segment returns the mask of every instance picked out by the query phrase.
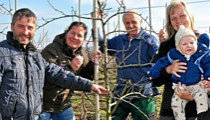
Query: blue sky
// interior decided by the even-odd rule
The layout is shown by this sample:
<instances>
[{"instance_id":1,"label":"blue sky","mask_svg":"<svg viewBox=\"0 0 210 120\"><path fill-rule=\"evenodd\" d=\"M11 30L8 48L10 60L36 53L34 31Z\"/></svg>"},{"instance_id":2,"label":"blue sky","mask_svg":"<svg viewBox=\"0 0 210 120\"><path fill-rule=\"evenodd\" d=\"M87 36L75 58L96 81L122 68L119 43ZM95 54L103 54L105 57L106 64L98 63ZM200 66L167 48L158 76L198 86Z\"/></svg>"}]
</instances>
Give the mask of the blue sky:
<instances>
[{"instance_id":1,"label":"blue sky","mask_svg":"<svg viewBox=\"0 0 210 120\"><path fill-rule=\"evenodd\" d=\"M209 14L210 8L210 0L185 0L195 17L195 25L200 31L205 32L209 32L210 22L210 18ZM38 18L38 25L42 25L44 23L42 18L48 19L63 16L63 14L57 12L52 8L47 0L17 0L18 2L17 8L21 8L26 7L30 9L35 12ZM74 20L78 20L78 18L66 18L57 20L48 24L45 27L38 29L35 38L36 40L41 39L41 36L47 34L47 37L43 39L47 42L40 47L44 47L47 44L53 40L54 36L58 34L63 32L70 24ZM164 23L165 15L165 5L169 3L172 0L151 0L152 12L151 10L152 16L152 26L157 33L161 27L162 28ZM78 12L78 0L49 0L54 7L59 10L67 14L71 14L73 9ZM149 12L147 8L148 4L148 0L124 0L127 9L136 8L138 9L144 18L149 17ZM93 0L81 0L81 15L85 17L89 17L89 13L93 10ZM11 15L0 14L0 32L5 28L4 34L5 33L10 30ZM107 0L107 8L111 8L107 16L110 16L115 13L118 9L119 5L116 0ZM109 26L109 30L112 31L117 23L116 17L110 21ZM5 1L0 1L0 5L2 5L6 8L9 8L9 3L8 5L9 0L3 0ZM91 28L93 23L89 20L82 19L80 20L84 22ZM0 34L0 40L5 39L5 35ZM14 11L14 0L11 2L11 7ZM124 26L122 25L121 29L124 29ZM2 8L0 6L0 13ZM147 26L144 22L145 28ZM117 0L120 1L122 0Z\"/></svg>"}]
</instances>

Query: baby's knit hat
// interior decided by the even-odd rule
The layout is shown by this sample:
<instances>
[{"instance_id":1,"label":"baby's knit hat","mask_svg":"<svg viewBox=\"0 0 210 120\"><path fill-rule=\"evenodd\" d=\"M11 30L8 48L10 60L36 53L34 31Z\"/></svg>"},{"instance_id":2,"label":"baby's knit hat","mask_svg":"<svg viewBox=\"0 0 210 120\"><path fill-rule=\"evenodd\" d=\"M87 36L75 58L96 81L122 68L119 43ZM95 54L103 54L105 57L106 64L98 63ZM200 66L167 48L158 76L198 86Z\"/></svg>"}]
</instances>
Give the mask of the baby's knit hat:
<instances>
[{"instance_id":1,"label":"baby's knit hat","mask_svg":"<svg viewBox=\"0 0 210 120\"><path fill-rule=\"evenodd\" d=\"M194 38L197 46L197 36L196 38L195 33L191 30L182 25L180 25L179 29L176 34L175 37L175 45L177 50L183 54L179 47L180 39L181 41L182 37L189 36L195 37ZM185 55L185 56L188 60L190 56L189 55Z\"/></svg>"},{"instance_id":2,"label":"baby's knit hat","mask_svg":"<svg viewBox=\"0 0 210 120\"><path fill-rule=\"evenodd\" d=\"M180 25L179 30L177 32L175 36L175 42L176 48L180 48L178 46L180 41L182 37L189 36L193 36L194 37L196 42L197 42L197 38L192 30L191 30L187 28L184 27L186 26Z\"/></svg>"}]
</instances>

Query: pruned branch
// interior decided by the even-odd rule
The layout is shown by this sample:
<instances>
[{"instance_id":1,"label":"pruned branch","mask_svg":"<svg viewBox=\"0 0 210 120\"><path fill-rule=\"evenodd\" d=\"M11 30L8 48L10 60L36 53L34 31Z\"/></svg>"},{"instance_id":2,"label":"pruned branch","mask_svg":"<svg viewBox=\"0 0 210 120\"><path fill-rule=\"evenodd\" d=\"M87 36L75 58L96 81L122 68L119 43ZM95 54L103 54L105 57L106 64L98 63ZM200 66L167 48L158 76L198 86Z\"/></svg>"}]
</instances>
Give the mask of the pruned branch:
<instances>
[{"instance_id":1,"label":"pruned branch","mask_svg":"<svg viewBox=\"0 0 210 120\"><path fill-rule=\"evenodd\" d=\"M5 27L4 29L0 31L0 34L7 35L3 32L9 27Z\"/></svg>"},{"instance_id":2,"label":"pruned branch","mask_svg":"<svg viewBox=\"0 0 210 120\"><path fill-rule=\"evenodd\" d=\"M5 4L0 4L0 13L3 14L9 15L12 16L12 9L11 8L9 9L5 8L4 5Z\"/></svg>"},{"instance_id":3,"label":"pruned branch","mask_svg":"<svg viewBox=\"0 0 210 120\"><path fill-rule=\"evenodd\" d=\"M64 15L64 16L68 14L66 14L64 12L57 9L53 6L49 0L47 0L49 4L53 9L54 10Z\"/></svg>"}]
</instances>

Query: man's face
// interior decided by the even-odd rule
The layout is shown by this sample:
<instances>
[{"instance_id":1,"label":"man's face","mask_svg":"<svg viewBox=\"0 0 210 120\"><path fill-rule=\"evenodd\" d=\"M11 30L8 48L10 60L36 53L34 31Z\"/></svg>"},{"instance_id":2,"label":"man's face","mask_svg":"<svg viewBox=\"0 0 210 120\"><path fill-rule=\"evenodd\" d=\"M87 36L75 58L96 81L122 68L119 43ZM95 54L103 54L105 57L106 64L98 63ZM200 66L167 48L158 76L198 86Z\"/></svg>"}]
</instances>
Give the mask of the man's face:
<instances>
[{"instance_id":1,"label":"man's face","mask_svg":"<svg viewBox=\"0 0 210 120\"><path fill-rule=\"evenodd\" d=\"M14 24L11 24L11 29L13 33L13 38L18 41L19 41L19 43L24 45L26 46L30 41L31 40L33 39L36 29L36 19L33 18L23 17L22 18L17 20Z\"/></svg>"},{"instance_id":2,"label":"man's face","mask_svg":"<svg viewBox=\"0 0 210 120\"><path fill-rule=\"evenodd\" d=\"M132 37L137 37L141 29L141 26L142 20L140 16L134 13L125 13L123 22L124 22L125 27L128 32L129 36Z\"/></svg>"}]
</instances>

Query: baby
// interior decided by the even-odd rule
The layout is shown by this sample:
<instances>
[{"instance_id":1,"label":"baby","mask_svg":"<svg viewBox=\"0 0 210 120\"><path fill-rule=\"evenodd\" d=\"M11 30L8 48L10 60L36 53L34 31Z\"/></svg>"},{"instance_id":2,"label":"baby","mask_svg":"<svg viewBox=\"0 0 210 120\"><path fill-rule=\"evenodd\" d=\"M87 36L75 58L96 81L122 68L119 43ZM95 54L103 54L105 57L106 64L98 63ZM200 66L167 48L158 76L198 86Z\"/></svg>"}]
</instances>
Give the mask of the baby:
<instances>
[{"instance_id":1,"label":"baby","mask_svg":"<svg viewBox=\"0 0 210 120\"><path fill-rule=\"evenodd\" d=\"M171 49L167 54L167 56L160 58L150 70L149 74L151 78L157 78L160 74L162 69L164 69L168 66L172 64L174 60L180 60L178 61L187 63L187 69L185 73L179 73L180 77L173 75L172 74L173 89L177 89L177 85L180 81L182 85L183 84L184 84L189 87L191 94L196 102L197 110L198 117L206 112L208 108L207 99L207 94L201 82L200 83L201 75L204 75L204 78L206 81L209 76L210 78L210 54L209 49L202 44L198 43L195 35L193 31L184 27L185 26L181 25L175 36L175 44L176 48ZM174 115L176 120L185 120L185 107L188 101L186 100L180 99L178 95L174 92L171 105L173 110ZM183 86L178 88L184 90Z\"/></svg>"}]
</instances>

